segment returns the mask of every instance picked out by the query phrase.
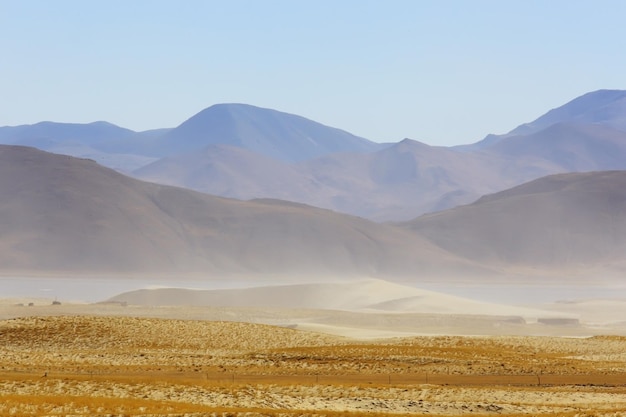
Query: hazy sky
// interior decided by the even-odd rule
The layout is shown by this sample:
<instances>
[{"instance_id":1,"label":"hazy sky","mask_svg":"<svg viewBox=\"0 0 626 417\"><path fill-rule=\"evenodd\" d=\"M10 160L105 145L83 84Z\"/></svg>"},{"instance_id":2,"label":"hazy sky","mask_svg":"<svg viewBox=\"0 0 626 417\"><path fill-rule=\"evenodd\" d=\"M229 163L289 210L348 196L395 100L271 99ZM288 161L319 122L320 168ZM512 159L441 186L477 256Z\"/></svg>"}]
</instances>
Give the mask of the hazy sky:
<instances>
[{"instance_id":1,"label":"hazy sky","mask_svg":"<svg viewBox=\"0 0 626 417\"><path fill-rule=\"evenodd\" d=\"M626 89L626 1L495 0L491 1L295 0L216 1L98 0L0 0L0 125L16 125L48 120L79 123L103 120L136 130L175 126L211 104L227 102L246 103L293 113L378 141L397 141L407 137L438 146L475 142L489 133L504 133L584 93L602 88Z\"/></svg>"}]
</instances>

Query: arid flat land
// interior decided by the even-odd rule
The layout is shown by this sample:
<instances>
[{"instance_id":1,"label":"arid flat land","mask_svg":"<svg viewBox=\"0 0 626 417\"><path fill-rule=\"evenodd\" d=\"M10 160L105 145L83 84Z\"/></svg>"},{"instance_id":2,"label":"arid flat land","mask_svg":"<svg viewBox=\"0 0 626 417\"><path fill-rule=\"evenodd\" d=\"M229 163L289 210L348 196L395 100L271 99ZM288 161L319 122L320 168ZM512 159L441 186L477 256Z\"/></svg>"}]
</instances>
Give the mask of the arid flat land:
<instances>
[{"instance_id":1,"label":"arid flat land","mask_svg":"<svg viewBox=\"0 0 626 417\"><path fill-rule=\"evenodd\" d=\"M598 336L584 338L509 336L427 336L362 340L261 324L226 321L91 315L40 315L0 320L0 416L255 416L394 415L487 415L626 416L626 337Z\"/></svg>"}]
</instances>

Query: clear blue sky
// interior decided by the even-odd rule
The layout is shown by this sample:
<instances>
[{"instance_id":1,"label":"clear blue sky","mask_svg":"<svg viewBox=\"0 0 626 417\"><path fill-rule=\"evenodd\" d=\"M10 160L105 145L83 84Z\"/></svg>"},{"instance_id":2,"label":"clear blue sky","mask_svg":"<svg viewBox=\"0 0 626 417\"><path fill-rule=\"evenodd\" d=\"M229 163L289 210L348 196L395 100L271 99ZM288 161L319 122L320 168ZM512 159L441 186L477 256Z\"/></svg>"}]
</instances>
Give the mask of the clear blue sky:
<instances>
[{"instance_id":1,"label":"clear blue sky","mask_svg":"<svg viewBox=\"0 0 626 417\"><path fill-rule=\"evenodd\" d=\"M602 88L626 89L626 1L526 0L407 1L381 0L258 0L188 1L128 0L0 0L0 125L30 124L45 120L80 123L103 120L136 130L175 126L211 104L227 102L246 103L293 113L378 141L397 141L407 137L435 145L449 145L475 142L489 133L504 133L584 93Z\"/></svg>"}]
</instances>

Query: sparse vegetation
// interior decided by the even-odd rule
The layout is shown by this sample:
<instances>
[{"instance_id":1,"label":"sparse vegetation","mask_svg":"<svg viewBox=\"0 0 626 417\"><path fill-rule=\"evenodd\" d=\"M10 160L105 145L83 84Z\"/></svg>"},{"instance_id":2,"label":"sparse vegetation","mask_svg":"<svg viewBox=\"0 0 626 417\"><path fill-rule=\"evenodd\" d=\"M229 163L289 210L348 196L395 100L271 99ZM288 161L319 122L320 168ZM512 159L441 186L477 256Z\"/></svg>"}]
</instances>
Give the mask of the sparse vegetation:
<instances>
[{"instance_id":1,"label":"sparse vegetation","mask_svg":"<svg viewBox=\"0 0 626 417\"><path fill-rule=\"evenodd\" d=\"M388 415L445 415L462 414L485 415L626 415L626 337L600 337L577 339L538 337L419 337L362 343L343 338L256 324L119 317L75 317L31 317L0 321L0 415L29 417L113 415L136 416L215 416Z\"/></svg>"}]
</instances>

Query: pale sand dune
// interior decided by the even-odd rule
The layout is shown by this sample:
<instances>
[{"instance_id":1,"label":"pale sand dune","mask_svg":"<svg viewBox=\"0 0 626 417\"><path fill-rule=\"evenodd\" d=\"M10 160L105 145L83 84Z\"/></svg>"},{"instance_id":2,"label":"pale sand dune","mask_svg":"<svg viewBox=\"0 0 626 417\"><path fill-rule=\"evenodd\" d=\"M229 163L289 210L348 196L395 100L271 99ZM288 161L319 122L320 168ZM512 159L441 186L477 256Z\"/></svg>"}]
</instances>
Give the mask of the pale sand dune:
<instances>
[{"instance_id":1,"label":"pale sand dune","mask_svg":"<svg viewBox=\"0 0 626 417\"><path fill-rule=\"evenodd\" d=\"M549 310L556 310L578 315L581 321L590 325L605 326L609 325L616 326L620 326L626 329L626 299L600 299L578 300L559 302L543 305L542 308Z\"/></svg>"},{"instance_id":2,"label":"pale sand dune","mask_svg":"<svg viewBox=\"0 0 626 417\"><path fill-rule=\"evenodd\" d=\"M548 325L540 323L527 323L518 317L502 316L484 316L441 314L366 312L354 312L329 310L256 307L168 306L145 306L110 304L72 304L52 305L48 303L35 303L34 307L19 306L14 303L0 304L0 319L9 319L21 317L72 316L88 315L93 316L128 317L258 323L347 337L355 339L377 339L423 335L531 335L581 337L602 334L626 334L626 328L614 327L591 328L585 325Z\"/></svg>"},{"instance_id":3,"label":"pale sand dune","mask_svg":"<svg viewBox=\"0 0 626 417\"><path fill-rule=\"evenodd\" d=\"M536 335L581 337L602 334L626 334L626 301L619 300L566 302L524 307L492 304L377 280L368 280L342 283L288 285L226 290L197 290L165 288L127 292L114 297L106 303L88 304L76 304L61 300L63 305L52 305L52 299L0 299L0 318L35 316L75 315L126 316L259 323L299 329L359 339L373 339L422 335ZM33 308L27 305L33 301Z\"/></svg>"},{"instance_id":4,"label":"pale sand dune","mask_svg":"<svg viewBox=\"0 0 626 417\"><path fill-rule=\"evenodd\" d=\"M528 322L535 322L541 318L560 318L577 319L575 314L482 302L469 299L397 284L381 280L371 279L370 280L335 283L301 284L225 290L197 290L174 288L147 289L127 292L111 298L111 301L126 302L137 305L169 306L178 305L244 307L301 308L310 309L389 313L449 314L458 315L517 316Z\"/></svg>"}]
</instances>

